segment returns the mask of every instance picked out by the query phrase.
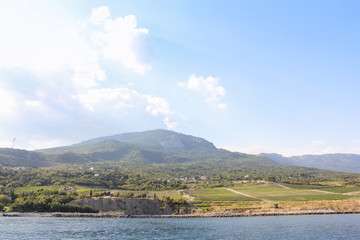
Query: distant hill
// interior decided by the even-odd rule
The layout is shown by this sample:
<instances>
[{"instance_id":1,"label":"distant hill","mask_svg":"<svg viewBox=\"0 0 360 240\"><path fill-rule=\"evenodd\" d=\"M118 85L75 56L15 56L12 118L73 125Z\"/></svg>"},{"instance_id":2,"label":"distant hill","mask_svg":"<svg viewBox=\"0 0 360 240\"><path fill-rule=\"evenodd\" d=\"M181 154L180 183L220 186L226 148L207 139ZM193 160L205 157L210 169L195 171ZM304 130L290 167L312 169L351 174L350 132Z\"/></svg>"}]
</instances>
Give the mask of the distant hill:
<instances>
[{"instance_id":1,"label":"distant hill","mask_svg":"<svg viewBox=\"0 0 360 240\"><path fill-rule=\"evenodd\" d=\"M312 155L305 155L299 156L285 157L280 154L272 153L261 153L259 155L267 158L279 163L285 164L289 164L298 166L311 167L330 170L348 172L356 173L360 173L360 155L354 154L334 154Z\"/></svg>"},{"instance_id":2,"label":"distant hill","mask_svg":"<svg viewBox=\"0 0 360 240\"><path fill-rule=\"evenodd\" d=\"M8 148L0 148L0 163L2 166L13 167L42 167L49 166L49 164L45 157L41 154L36 152L24 150Z\"/></svg>"}]
</instances>

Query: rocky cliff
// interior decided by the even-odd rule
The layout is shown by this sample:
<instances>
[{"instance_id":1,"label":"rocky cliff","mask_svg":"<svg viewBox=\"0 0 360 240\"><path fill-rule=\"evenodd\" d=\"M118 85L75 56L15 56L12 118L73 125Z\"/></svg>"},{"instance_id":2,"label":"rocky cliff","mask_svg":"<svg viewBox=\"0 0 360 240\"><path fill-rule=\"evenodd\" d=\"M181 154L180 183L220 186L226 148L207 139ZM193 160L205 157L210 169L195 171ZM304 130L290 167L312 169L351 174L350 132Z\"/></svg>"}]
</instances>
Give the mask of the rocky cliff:
<instances>
[{"instance_id":1,"label":"rocky cliff","mask_svg":"<svg viewBox=\"0 0 360 240\"><path fill-rule=\"evenodd\" d=\"M128 215L169 215L173 213L173 210L168 205L164 205L161 201L157 200L145 199L131 199L108 197L95 197L93 198L89 198L72 201L71 204L83 206L87 205L91 207L92 209L104 212L114 211L118 212L122 212Z\"/></svg>"}]
</instances>

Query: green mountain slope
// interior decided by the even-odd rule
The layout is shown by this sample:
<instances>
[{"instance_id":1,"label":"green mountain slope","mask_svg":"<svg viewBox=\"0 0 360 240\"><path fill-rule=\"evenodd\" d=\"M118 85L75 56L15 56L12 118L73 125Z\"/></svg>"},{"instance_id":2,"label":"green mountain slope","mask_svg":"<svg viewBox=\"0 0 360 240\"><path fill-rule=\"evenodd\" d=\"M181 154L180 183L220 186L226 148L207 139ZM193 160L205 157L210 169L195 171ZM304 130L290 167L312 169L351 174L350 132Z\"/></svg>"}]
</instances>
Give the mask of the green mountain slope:
<instances>
[{"instance_id":1,"label":"green mountain slope","mask_svg":"<svg viewBox=\"0 0 360 240\"><path fill-rule=\"evenodd\" d=\"M0 163L2 166L11 167L44 167L49 165L49 164L46 158L41 154L36 152L17 149L5 148L0 148Z\"/></svg>"},{"instance_id":2,"label":"green mountain slope","mask_svg":"<svg viewBox=\"0 0 360 240\"><path fill-rule=\"evenodd\" d=\"M185 151L197 149L216 149L214 145L206 140L201 138L183 134L161 129L148 131L132 133L127 133L104 137L97 138L85 141L75 145L76 146L82 146L87 145L93 143L101 142L105 140L116 140L116 141L134 144L144 147L161 150L178 150Z\"/></svg>"}]
</instances>

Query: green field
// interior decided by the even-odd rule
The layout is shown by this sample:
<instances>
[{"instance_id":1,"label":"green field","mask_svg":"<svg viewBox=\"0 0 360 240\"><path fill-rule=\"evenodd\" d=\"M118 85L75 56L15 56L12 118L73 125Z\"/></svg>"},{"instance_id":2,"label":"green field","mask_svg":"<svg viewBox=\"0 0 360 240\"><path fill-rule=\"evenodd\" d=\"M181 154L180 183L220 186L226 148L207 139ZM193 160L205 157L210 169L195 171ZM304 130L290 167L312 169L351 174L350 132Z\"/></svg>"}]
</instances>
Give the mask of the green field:
<instances>
[{"instance_id":1,"label":"green field","mask_svg":"<svg viewBox=\"0 0 360 240\"><path fill-rule=\"evenodd\" d=\"M324 188L321 190L337 193L342 193L355 192L360 191L360 187L352 187L348 186L350 187L336 187Z\"/></svg>"},{"instance_id":2,"label":"green field","mask_svg":"<svg viewBox=\"0 0 360 240\"><path fill-rule=\"evenodd\" d=\"M184 190L185 193L191 195L189 196L195 197L196 200L205 201L258 201L258 200L254 198L250 198L242 195L237 194L223 188L208 188L204 189L198 189Z\"/></svg>"},{"instance_id":3,"label":"green field","mask_svg":"<svg viewBox=\"0 0 360 240\"><path fill-rule=\"evenodd\" d=\"M304 196L284 197L271 197L265 198L263 199L274 201L311 201L330 200L339 200L352 199L356 199L360 198L360 195L345 195L337 194L333 194L331 195L322 195Z\"/></svg>"},{"instance_id":4,"label":"green field","mask_svg":"<svg viewBox=\"0 0 360 240\"><path fill-rule=\"evenodd\" d=\"M107 192L111 191L110 189L100 188L87 188L89 187L84 188L80 187L81 188L77 188L76 191L77 193L82 194L89 195L91 191L94 195L96 193Z\"/></svg>"},{"instance_id":5,"label":"green field","mask_svg":"<svg viewBox=\"0 0 360 240\"><path fill-rule=\"evenodd\" d=\"M290 189L284 188L278 185L258 185L260 186L241 187L233 188L238 191L255 197L262 198L270 197L291 196L296 196L321 195L325 195L326 193L319 192L305 189Z\"/></svg>"},{"instance_id":6,"label":"green field","mask_svg":"<svg viewBox=\"0 0 360 240\"><path fill-rule=\"evenodd\" d=\"M242 193L262 199L266 200L275 201L306 201L329 200L337 200L352 199L356 199L360 198L360 194L350 195L343 195L343 193L353 192L360 191L360 187L333 187L314 185L304 185L286 184L282 185L288 188L285 188L280 185L262 185L252 186L236 187L233 189Z\"/></svg>"},{"instance_id":7,"label":"green field","mask_svg":"<svg viewBox=\"0 0 360 240\"><path fill-rule=\"evenodd\" d=\"M295 189L321 189L326 188L329 186L317 185L308 185L292 184L281 184L284 186Z\"/></svg>"}]
</instances>

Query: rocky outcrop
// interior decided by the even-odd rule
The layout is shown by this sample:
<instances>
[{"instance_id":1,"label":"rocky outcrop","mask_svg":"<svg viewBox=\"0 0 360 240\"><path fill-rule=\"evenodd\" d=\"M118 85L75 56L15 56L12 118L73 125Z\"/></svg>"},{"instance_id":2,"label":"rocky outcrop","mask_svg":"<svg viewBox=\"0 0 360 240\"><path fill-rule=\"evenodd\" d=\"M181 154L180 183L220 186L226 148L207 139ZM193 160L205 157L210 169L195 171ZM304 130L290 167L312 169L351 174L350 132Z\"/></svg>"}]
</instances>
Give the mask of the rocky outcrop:
<instances>
[{"instance_id":1,"label":"rocky outcrop","mask_svg":"<svg viewBox=\"0 0 360 240\"><path fill-rule=\"evenodd\" d=\"M75 200L69 203L82 206L89 205L92 209L104 212L121 212L127 215L168 215L173 213L173 211L168 205L164 205L161 201L157 200L145 199L133 199L125 198L103 197L93 197L95 198L90 198Z\"/></svg>"}]
</instances>

